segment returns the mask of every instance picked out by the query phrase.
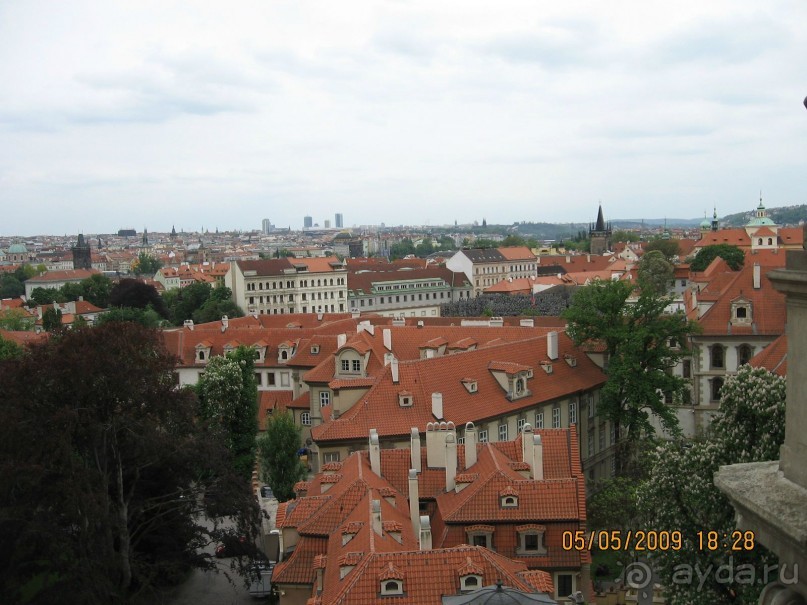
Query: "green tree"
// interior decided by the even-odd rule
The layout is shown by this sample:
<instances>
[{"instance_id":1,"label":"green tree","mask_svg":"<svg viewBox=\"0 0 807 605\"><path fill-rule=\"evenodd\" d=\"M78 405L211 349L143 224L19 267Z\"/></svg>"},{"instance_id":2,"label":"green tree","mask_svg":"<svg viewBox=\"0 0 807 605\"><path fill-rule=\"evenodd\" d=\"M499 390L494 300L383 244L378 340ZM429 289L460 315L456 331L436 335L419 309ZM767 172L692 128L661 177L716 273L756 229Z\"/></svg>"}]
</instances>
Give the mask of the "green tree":
<instances>
[{"instance_id":1,"label":"green tree","mask_svg":"<svg viewBox=\"0 0 807 605\"><path fill-rule=\"evenodd\" d=\"M176 325L183 325L184 321L189 320L193 318L193 313L202 307L210 298L212 291L210 284L204 283L194 283L180 289L174 300L174 305L170 310L170 319Z\"/></svg>"},{"instance_id":2,"label":"green tree","mask_svg":"<svg viewBox=\"0 0 807 605\"><path fill-rule=\"evenodd\" d=\"M713 475L721 465L776 460L784 437L786 387L784 379L765 370L743 365L735 376L728 377L721 392L721 405L704 440L683 445L677 442L666 443L653 454L649 479L638 489L638 507L646 526L659 531L680 531L684 541L682 550L654 551L651 561L661 577L669 603L673 605L690 605L756 603L762 584L731 583L716 581L716 574L708 574L687 584L679 566L686 565L688 570L697 565L704 570L730 564L736 569L749 563L758 571L776 562L774 557L757 542L752 550L732 551L723 547L722 540L717 550L702 548L697 539L698 532L716 531L720 535L730 535L735 529L735 512L728 500L713 484Z\"/></svg>"},{"instance_id":3,"label":"green tree","mask_svg":"<svg viewBox=\"0 0 807 605\"><path fill-rule=\"evenodd\" d=\"M674 278L675 267L669 262L662 252L658 250L653 250L644 254L638 264L638 279L642 288L651 288L653 292L659 295L666 295Z\"/></svg>"},{"instance_id":4,"label":"green tree","mask_svg":"<svg viewBox=\"0 0 807 605\"><path fill-rule=\"evenodd\" d=\"M31 330L35 324L34 319L23 310L18 308L13 308L0 311L0 329L12 331L22 331Z\"/></svg>"},{"instance_id":5,"label":"green tree","mask_svg":"<svg viewBox=\"0 0 807 605\"><path fill-rule=\"evenodd\" d=\"M272 489L275 496L282 502L292 498L294 494L293 488L295 484L306 476L306 470L297 454L300 447L300 428L296 425L290 411L276 412L266 419L266 432L257 440L258 455L261 477Z\"/></svg>"},{"instance_id":6,"label":"green tree","mask_svg":"<svg viewBox=\"0 0 807 605\"><path fill-rule=\"evenodd\" d=\"M101 274L95 274L88 278L82 281L81 285L84 291L85 300L100 308L104 308L108 307L110 294L113 286L112 281L107 277Z\"/></svg>"},{"instance_id":7,"label":"green tree","mask_svg":"<svg viewBox=\"0 0 807 605\"><path fill-rule=\"evenodd\" d=\"M400 242L393 244L390 248L390 259L399 259L409 255L414 255L416 251L414 244L410 238L403 238Z\"/></svg>"},{"instance_id":8,"label":"green tree","mask_svg":"<svg viewBox=\"0 0 807 605\"><path fill-rule=\"evenodd\" d=\"M0 299L11 298L17 298L21 296L25 293L24 283L13 274L4 274L0 279Z\"/></svg>"},{"instance_id":9,"label":"green tree","mask_svg":"<svg viewBox=\"0 0 807 605\"><path fill-rule=\"evenodd\" d=\"M128 307L142 309L150 307L162 317L168 317L168 313L162 299L154 287L135 279L122 279L119 283L114 286L110 293L109 300L109 306L116 307Z\"/></svg>"},{"instance_id":10,"label":"green tree","mask_svg":"<svg viewBox=\"0 0 807 605\"><path fill-rule=\"evenodd\" d=\"M153 277L160 268L162 268L162 263L157 259L144 251L141 251L138 256L137 260L133 264L133 270L136 275L147 275Z\"/></svg>"},{"instance_id":11,"label":"green tree","mask_svg":"<svg viewBox=\"0 0 807 605\"><path fill-rule=\"evenodd\" d=\"M638 234L634 232L623 230L615 230L612 234L612 238L611 238L613 242L638 242L640 238Z\"/></svg>"},{"instance_id":12,"label":"green tree","mask_svg":"<svg viewBox=\"0 0 807 605\"><path fill-rule=\"evenodd\" d=\"M259 513L248 483L232 472L228 449L196 416L197 403L192 391L175 389L174 362L156 333L130 322L62 333L32 347L21 359L0 364L3 395L0 399L0 459L4 460L0 481L0 591L6 602L89 604L127 603L136 592L141 600L157 602L150 590L156 585L184 578L189 567L214 568L216 563L198 549L222 536L219 522L225 514L234 520L239 534L255 536Z\"/></svg>"},{"instance_id":13,"label":"green tree","mask_svg":"<svg viewBox=\"0 0 807 605\"><path fill-rule=\"evenodd\" d=\"M254 375L254 361L256 353L252 348L240 347L225 357L216 355L210 359L203 375L198 384L198 391L200 399L200 414L220 430L225 437L233 457L233 462L238 473L247 479L251 476L255 459L255 440L258 429L257 420L258 407L257 400L257 386Z\"/></svg>"},{"instance_id":14,"label":"green tree","mask_svg":"<svg viewBox=\"0 0 807 605\"><path fill-rule=\"evenodd\" d=\"M594 283L577 291L570 306L563 315L568 322L567 332L576 345L599 343L605 345L607 381L600 392L600 402L597 408L598 416L613 423L618 440L616 452L617 474L623 475L633 471L644 435L653 434L650 416L655 416L667 432L675 436L680 431L674 410L665 404L659 393L668 393L681 398L686 385L683 379L672 374L672 369L687 352L688 337L697 328L682 313L666 313L670 299L646 288L641 290L636 302L628 302L635 289L631 282L609 280Z\"/></svg>"},{"instance_id":15,"label":"green tree","mask_svg":"<svg viewBox=\"0 0 807 605\"><path fill-rule=\"evenodd\" d=\"M528 242L523 237L519 235L511 234L504 238L500 245L503 247L528 246Z\"/></svg>"},{"instance_id":16,"label":"green tree","mask_svg":"<svg viewBox=\"0 0 807 605\"><path fill-rule=\"evenodd\" d=\"M62 314L61 310L49 306L43 313L42 318L42 326L45 331L50 332L54 332L61 329L62 325Z\"/></svg>"},{"instance_id":17,"label":"green tree","mask_svg":"<svg viewBox=\"0 0 807 605\"><path fill-rule=\"evenodd\" d=\"M34 305L47 305L57 301L58 291L53 289L39 287L35 287L32 291L28 301Z\"/></svg>"},{"instance_id":18,"label":"green tree","mask_svg":"<svg viewBox=\"0 0 807 605\"><path fill-rule=\"evenodd\" d=\"M163 320L158 313L150 307L143 309L128 307L124 307L112 308L99 316L95 325L101 325L116 322L134 322L148 328L158 328L163 324Z\"/></svg>"},{"instance_id":19,"label":"green tree","mask_svg":"<svg viewBox=\"0 0 807 605\"><path fill-rule=\"evenodd\" d=\"M232 293L229 288L222 286L209 290L209 298L203 303L201 307L193 312L191 317L195 323L203 323L220 320L225 315L230 318L241 317L245 314L231 299Z\"/></svg>"},{"instance_id":20,"label":"green tree","mask_svg":"<svg viewBox=\"0 0 807 605\"><path fill-rule=\"evenodd\" d=\"M724 259L732 270L738 270L744 264L745 255L743 251L736 246L725 244L708 245L699 251L690 265L691 271L704 271L711 263L718 256Z\"/></svg>"},{"instance_id":21,"label":"green tree","mask_svg":"<svg viewBox=\"0 0 807 605\"><path fill-rule=\"evenodd\" d=\"M645 253L653 251L660 251L669 262L676 256L680 255L680 249L679 242L674 239L667 239L657 238L647 243L644 247Z\"/></svg>"},{"instance_id":22,"label":"green tree","mask_svg":"<svg viewBox=\"0 0 807 605\"><path fill-rule=\"evenodd\" d=\"M0 361L12 359L19 359L23 353L23 348L12 340L4 339L0 334Z\"/></svg>"}]
</instances>

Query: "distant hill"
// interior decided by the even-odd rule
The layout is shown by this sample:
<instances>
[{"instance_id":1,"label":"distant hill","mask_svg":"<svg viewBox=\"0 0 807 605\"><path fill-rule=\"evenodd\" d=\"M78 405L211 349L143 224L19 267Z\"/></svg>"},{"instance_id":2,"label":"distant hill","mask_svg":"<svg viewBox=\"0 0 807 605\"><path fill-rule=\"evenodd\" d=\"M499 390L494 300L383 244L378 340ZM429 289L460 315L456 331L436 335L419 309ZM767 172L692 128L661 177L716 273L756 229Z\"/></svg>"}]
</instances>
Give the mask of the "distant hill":
<instances>
[{"instance_id":1,"label":"distant hill","mask_svg":"<svg viewBox=\"0 0 807 605\"><path fill-rule=\"evenodd\" d=\"M779 225L797 225L807 220L807 205L798 205L766 209L769 218ZM730 227L735 227L744 226L752 218L753 210L746 212L728 215L719 220L721 224Z\"/></svg>"}]
</instances>

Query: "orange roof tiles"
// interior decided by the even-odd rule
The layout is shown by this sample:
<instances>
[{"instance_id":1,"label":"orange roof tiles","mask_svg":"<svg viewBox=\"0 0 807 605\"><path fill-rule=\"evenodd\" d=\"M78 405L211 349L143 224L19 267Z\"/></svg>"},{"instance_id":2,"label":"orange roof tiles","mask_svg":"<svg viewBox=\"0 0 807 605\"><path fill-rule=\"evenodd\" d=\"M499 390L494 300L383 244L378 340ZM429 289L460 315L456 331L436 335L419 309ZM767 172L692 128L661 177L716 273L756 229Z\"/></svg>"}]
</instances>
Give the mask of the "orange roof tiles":
<instances>
[{"instance_id":1,"label":"orange roof tiles","mask_svg":"<svg viewBox=\"0 0 807 605\"><path fill-rule=\"evenodd\" d=\"M749 365L760 368L764 368L771 372L783 377L787 375L787 355L788 351L787 344L787 336L783 334L766 347L759 353L750 360Z\"/></svg>"}]
</instances>

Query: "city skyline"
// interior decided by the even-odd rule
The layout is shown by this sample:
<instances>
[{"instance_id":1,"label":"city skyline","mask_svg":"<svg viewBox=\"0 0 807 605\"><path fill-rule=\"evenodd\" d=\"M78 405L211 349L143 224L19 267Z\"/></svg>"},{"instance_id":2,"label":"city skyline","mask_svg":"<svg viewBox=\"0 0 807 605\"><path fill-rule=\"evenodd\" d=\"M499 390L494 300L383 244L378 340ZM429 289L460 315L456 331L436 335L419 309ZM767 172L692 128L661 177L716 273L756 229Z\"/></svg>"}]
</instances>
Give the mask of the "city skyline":
<instances>
[{"instance_id":1,"label":"city skyline","mask_svg":"<svg viewBox=\"0 0 807 605\"><path fill-rule=\"evenodd\" d=\"M660 3L570 3L548 6L514 0L505 10L483 2L356 2L349 5L239 2L231 5L187 7L180 3L100 3L87 0L57 5L13 0L0 5L0 72L6 84L0 92L0 206L5 209L1 235L73 232L102 233L133 225L165 230L178 225L236 230L253 229L267 215L275 226L298 228L303 214L336 224L334 208L350 217L344 226L469 223L496 215L496 222L590 222L600 200L608 217L692 218L752 210L762 188L768 208L807 203L807 184L800 161L807 150L807 125L802 106L807 41L798 30L807 17L807 5L795 1L678 3L673 11Z\"/></svg>"}]
</instances>

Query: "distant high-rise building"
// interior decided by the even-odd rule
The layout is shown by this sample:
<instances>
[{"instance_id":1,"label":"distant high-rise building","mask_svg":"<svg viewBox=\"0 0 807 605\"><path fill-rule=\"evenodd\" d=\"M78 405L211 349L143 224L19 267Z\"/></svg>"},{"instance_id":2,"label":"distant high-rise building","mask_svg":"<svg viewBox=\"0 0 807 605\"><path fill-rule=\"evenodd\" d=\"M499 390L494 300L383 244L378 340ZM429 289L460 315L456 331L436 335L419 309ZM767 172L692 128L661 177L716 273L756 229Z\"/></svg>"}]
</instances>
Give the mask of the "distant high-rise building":
<instances>
[{"instance_id":1,"label":"distant high-rise building","mask_svg":"<svg viewBox=\"0 0 807 605\"><path fill-rule=\"evenodd\" d=\"M312 228L313 226L313 218L310 216L305 216L304 219L304 228Z\"/></svg>"},{"instance_id":2,"label":"distant high-rise building","mask_svg":"<svg viewBox=\"0 0 807 605\"><path fill-rule=\"evenodd\" d=\"M270 219L263 219L262 222L262 233L264 234L268 234L272 232L275 228L273 224L271 223Z\"/></svg>"},{"instance_id":3,"label":"distant high-rise building","mask_svg":"<svg viewBox=\"0 0 807 605\"><path fill-rule=\"evenodd\" d=\"M339 229L343 228L343 215L340 213L336 213L335 216L335 226L338 230Z\"/></svg>"},{"instance_id":4,"label":"distant high-rise building","mask_svg":"<svg viewBox=\"0 0 807 605\"><path fill-rule=\"evenodd\" d=\"M326 219L324 222L324 227L325 229L329 229L331 225L330 222L330 220Z\"/></svg>"}]
</instances>

